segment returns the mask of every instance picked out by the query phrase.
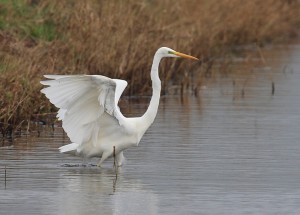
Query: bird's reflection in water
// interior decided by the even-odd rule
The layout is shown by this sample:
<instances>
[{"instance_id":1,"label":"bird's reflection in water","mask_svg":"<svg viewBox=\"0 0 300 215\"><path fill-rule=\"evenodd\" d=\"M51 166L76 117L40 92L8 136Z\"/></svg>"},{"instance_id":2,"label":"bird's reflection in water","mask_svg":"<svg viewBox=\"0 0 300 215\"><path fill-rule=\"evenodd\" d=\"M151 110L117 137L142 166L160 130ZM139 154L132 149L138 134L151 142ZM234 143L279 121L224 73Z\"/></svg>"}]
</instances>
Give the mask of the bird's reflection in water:
<instances>
[{"instance_id":1,"label":"bird's reflection in water","mask_svg":"<svg viewBox=\"0 0 300 215\"><path fill-rule=\"evenodd\" d=\"M59 210L60 213L65 214L115 214L131 214L138 211L142 213L147 212L147 214L158 214L158 197L150 190L146 189L139 179L127 179L123 169L119 167L117 169L109 167L100 168L94 167L62 167L69 169L60 176L58 196L61 200L61 204Z\"/></svg>"}]
</instances>

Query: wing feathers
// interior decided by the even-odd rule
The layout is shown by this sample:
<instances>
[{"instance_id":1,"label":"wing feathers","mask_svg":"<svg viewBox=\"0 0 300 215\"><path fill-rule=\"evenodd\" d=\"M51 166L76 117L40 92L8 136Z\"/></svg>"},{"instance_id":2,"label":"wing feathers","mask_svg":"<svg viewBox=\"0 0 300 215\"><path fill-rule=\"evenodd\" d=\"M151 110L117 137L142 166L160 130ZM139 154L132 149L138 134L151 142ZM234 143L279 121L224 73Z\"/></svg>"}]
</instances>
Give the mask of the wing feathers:
<instances>
[{"instance_id":1,"label":"wing feathers","mask_svg":"<svg viewBox=\"0 0 300 215\"><path fill-rule=\"evenodd\" d=\"M117 104L122 93L127 85L126 81L115 79L111 79L104 76L96 75L45 75L45 77L52 80L41 81L41 84L49 86L41 90L49 99L51 103L60 108L57 117L63 121L63 127L67 133L72 142L82 144L90 140L97 141L97 139L102 119L106 126L116 126L116 121L123 126L125 117L121 113Z\"/></svg>"},{"instance_id":2,"label":"wing feathers","mask_svg":"<svg viewBox=\"0 0 300 215\"><path fill-rule=\"evenodd\" d=\"M81 78L76 78L74 81L71 77L67 77L62 79L46 81L40 82L45 85L49 85L50 87L42 89L41 93L43 93L49 98L51 103L55 104L58 108L68 109L73 106L73 103L77 101L79 99L91 89L91 87L89 83L85 80Z\"/></svg>"}]
</instances>

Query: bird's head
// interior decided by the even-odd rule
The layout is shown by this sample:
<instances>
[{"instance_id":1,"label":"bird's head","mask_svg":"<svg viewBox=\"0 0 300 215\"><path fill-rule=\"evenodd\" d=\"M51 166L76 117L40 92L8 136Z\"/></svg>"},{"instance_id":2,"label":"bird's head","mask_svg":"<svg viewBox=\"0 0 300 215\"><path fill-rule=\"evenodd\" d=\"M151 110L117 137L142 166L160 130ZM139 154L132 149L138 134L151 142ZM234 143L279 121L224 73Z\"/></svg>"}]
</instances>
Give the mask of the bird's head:
<instances>
[{"instance_id":1,"label":"bird's head","mask_svg":"<svg viewBox=\"0 0 300 215\"><path fill-rule=\"evenodd\" d=\"M185 54L178 52L170 48L166 47L162 47L157 50L157 53L161 55L161 57L178 57L187 58L195 60L199 60L198 58Z\"/></svg>"}]
</instances>

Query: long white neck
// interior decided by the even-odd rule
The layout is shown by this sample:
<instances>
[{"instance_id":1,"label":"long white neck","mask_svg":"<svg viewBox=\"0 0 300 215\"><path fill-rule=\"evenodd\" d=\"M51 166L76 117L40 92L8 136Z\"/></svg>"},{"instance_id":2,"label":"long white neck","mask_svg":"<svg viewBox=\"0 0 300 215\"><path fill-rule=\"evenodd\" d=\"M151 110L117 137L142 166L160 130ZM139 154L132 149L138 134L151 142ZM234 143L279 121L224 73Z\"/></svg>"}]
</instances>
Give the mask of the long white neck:
<instances>
[{"instance_id":1,"label":"long white neck","mask_svg":"<svg viewBox=\"0 0 300 215\"><path fill-rule=\"evenodd\" d=\"M147 130L153 122L157 114L160 99L161 87L161 82L159 78L158 69L161 58L162 58L160 54L156 53L154 57L152 66L151 71L152 89L153 89L152 93L152 97L148 108L144 115L141 117L141 121L142 119L144 129Z\"/></svg>"}]
</instances>

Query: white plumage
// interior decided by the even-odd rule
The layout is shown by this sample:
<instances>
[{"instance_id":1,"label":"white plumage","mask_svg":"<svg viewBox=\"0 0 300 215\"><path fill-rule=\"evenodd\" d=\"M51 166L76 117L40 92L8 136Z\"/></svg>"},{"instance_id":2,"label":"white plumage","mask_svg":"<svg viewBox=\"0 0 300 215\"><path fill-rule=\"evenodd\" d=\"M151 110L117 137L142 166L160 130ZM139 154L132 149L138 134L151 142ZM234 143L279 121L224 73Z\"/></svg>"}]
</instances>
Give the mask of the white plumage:
<instances>
[{"instance_id":1,"label":"white plumage","mask_svg":"<svg viewBox=\"0 0 300 215\"><path fill-rule=\"evenodd\" d=\"M151 76L153 88L153 95L151 99L149 107L146 112L142 117L132 118L126 118L120 111L118 104L120 97L127 85L127 81L116 79L111 79L107 77L99 75L44 75L49 80L41 81L41 84L49 86L41 90L46 96L59 110L57 115L58 119L62 120L62 126L73 143L60 147L60 152L76 151L78 155L85 157L101 157L98 165L100 166L104 160L111 156L115 153L118 165L122 165L124 160L123 151L132 146L137 146L145 132L152 123L157 113L160 95L161 84L158 74L158 67L160 60L164 57L183 57L195 59L194 57L180 53L166 47L162 47L155 53L151 71Z\"/></svg>"}]
</instances>

